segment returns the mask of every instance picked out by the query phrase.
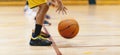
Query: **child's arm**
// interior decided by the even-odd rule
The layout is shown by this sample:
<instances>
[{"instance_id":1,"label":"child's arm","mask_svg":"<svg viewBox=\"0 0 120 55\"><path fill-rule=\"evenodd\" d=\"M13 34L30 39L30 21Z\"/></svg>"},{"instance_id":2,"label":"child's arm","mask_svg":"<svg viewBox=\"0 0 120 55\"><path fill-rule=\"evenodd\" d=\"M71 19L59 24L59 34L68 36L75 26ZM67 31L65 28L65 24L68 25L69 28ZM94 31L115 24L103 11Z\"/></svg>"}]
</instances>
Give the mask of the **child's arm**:
<instances>
[{"instance_id":1,"label":"child's arm","mask_svg":"<svg viewBox=\"0 0 120 55\"><path fill-rule=\"evenodd\" d=\"M59 13L62 12L62 14L67 14L66 10L68 9L63 5L62 0L46 0L51 3L52 6L57 7L58 7L56 11L57 12ZM57 3L57 4L56 5L56 3Z\"/></svg>"},{"instance_id":2,"label":"child's arm","mask_svg":"<svg viewBox=\"0 0 120 55\"><path fill-rule=\"evenodd\" d=\"M63 5L62 0L56 0L56 1L58 5L58 7L56 11L57 12L59 13L62 12L62 14L67 14L66 10L68 9Z\"/></svg>"}]
</instances>

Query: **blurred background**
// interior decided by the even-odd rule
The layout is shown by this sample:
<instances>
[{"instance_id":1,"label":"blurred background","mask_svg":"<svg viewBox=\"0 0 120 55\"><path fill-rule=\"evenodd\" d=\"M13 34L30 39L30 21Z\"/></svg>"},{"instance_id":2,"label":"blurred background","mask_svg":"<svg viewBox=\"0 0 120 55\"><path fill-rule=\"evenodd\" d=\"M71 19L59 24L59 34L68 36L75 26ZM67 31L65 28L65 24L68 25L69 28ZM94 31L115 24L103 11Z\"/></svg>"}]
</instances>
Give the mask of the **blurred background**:
<instances>
[{"instance_id":1,"label":"blurred background","mask_svg":"<svg viewBox=\"0 0 120 55\"><path fill-rule=\"evenodd\" d=\"M50 7L50 9L47 14L52 18L47 21L50 21L52 25L51 26L47 26L47 28L50 33L54 38L53 38L63 55L120 55L120 15L120 0L63 0L63 3L67 6L68 10L68 14L66 15L61 15L56 13L55 10L57 10L52 8L54 7ZM25 14L25 8L26 0L0 0L0 45L0 55L57 55L52 47L31 47L29 44L29 43L31 36L32 30L34 27L34 18L36 11L29 9L27 9L31 11L27 13L28 15L28 16L24 16ZM57 27L60 20L64 19L65 16L70 17L70 16L74 18L79 22L80 30L80 31L77 36L73 39L67 39L63 38L59 35ZM29 15L31 17L28 17ZM71 50L73 51L70 51Z\"/></svg>"},{"instance_id":2,"label":"blurred background","mask_svg":"<svg viewBox=\"0 0 120 55\"><path fill-rule=\"evenodd\" d=\"M109 5L107 4L112 5L114 5L112 4L116 5L120 4L120 0L63 0L64 4L69 5L86 5L91 4L95 4L99 5L97 4L102 5ZM7 5L12 6L23 6L24 5L26 0L0 0L0 4L2 7L2 5L6 6L4 5L9 6Z\"/></svg>"}]
</instances>

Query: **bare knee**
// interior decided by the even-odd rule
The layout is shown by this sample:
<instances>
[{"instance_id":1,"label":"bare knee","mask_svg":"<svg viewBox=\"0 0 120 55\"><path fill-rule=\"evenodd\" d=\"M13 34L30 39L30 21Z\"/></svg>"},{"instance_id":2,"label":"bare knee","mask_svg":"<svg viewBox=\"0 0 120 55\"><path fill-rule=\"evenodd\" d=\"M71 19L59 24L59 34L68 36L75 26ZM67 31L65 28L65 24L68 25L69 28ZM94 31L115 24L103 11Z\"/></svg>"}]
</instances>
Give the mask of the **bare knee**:
<instances>
[{"instance_id":1,"label":"bare knee","mask_svg":"<svg viewBox=\"0 0 120 55\"><path fill-rule=\"evenodd\" d=\"M43 5L42 3L39 7L39 9L38 14L43 16L44 15L46 14L49 8L49 7L45 2Z\"/></svg>"},{"instance_id":2,"label":"bare knee","mask_svg":"<svg viewBox=\"0 0 120 55\"><path fill-rule=\"evenodd\" d=\"M43 4L39 7L38 16L45 16L49 8L49 6L48 5L44 3L45 4Z\"/></svg>"},{"instance_id":3,"label":"bare knee","mask_svg":"<svg viewBox=\"0 0 120 55\"><path fill-rule=\"evenodd\" d=\"M38 24L42 24L44 20L44 18L49 8L49 6L48 5L44 3L45 4L41 4L39 7L39 8L38 12L36 16L36 20Z\"/></svg>"},{"instance_id":4,"label":"bare knee","mask_svg":"<svg viewBox=\"0 0 120 55\"><path fill-rule=\"evenodd\" d=\"M40 5L42 9L43 8L49 8L49 6L45 3L44 3Z\"/></svg>"}]
</instances>

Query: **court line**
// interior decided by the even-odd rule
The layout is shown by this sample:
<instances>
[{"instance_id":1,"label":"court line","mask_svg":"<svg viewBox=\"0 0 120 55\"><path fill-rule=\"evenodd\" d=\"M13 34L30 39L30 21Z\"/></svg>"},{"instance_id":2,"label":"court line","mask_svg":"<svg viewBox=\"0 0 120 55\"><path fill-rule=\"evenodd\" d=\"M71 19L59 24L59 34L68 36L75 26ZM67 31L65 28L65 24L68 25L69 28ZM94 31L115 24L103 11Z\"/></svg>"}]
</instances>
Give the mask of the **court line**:
<instances>
[{"instance_id":1,"label":"court line","mask_svg":"<svg viewBox=\"0 0 120 55\"><path fill-rule=\"evenodd\" d=\"M82 36L120 36L120 35L79 35Z\"/></svg>"},{"instance_id":2,"label":"court line","mask_svg":"<svg viewBox=\"0 0 120 55\"><path fill-rule=\"evenodd\" d=\"M49 40L52 41L52 45L57 55L62 55L62 54L59 50L56 44L51 35L50 36ZM43 24L43 27L46 33L49 34L50 34L47 30L47 29Z\"/></svg>"},{"instance_id":3,"label":"court line","mask_svg":"<svg viewBox=\"0 0 120 55\"><path fill-rule=\"evenodd\" d=\"M79 48L82 47L80 48L85 47L120 47L120 45L82 45L80 46L57 46L60 48Z\"/></svg>"}]
</instances>

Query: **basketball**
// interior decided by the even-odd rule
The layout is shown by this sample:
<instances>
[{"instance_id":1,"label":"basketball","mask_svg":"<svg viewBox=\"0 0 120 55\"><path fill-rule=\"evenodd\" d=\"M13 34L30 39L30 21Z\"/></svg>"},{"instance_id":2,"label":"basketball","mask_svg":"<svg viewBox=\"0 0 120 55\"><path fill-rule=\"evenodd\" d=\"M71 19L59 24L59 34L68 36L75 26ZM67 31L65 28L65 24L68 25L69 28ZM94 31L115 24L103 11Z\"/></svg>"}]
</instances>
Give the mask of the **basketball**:
<instances>
[{"instance_id":1,"label":"basketball","mask_svg":"<svg viewBox=\"0 0 120 55\"><path fill-rule=\"evenodd\" d=\"M65 19L61 21L60 21L58 25L58 30L60 35L65 38L69 39L73 38L77 35L79 31L79 27L78 22L74 19Z\"/></svg>"}]
</instances>

